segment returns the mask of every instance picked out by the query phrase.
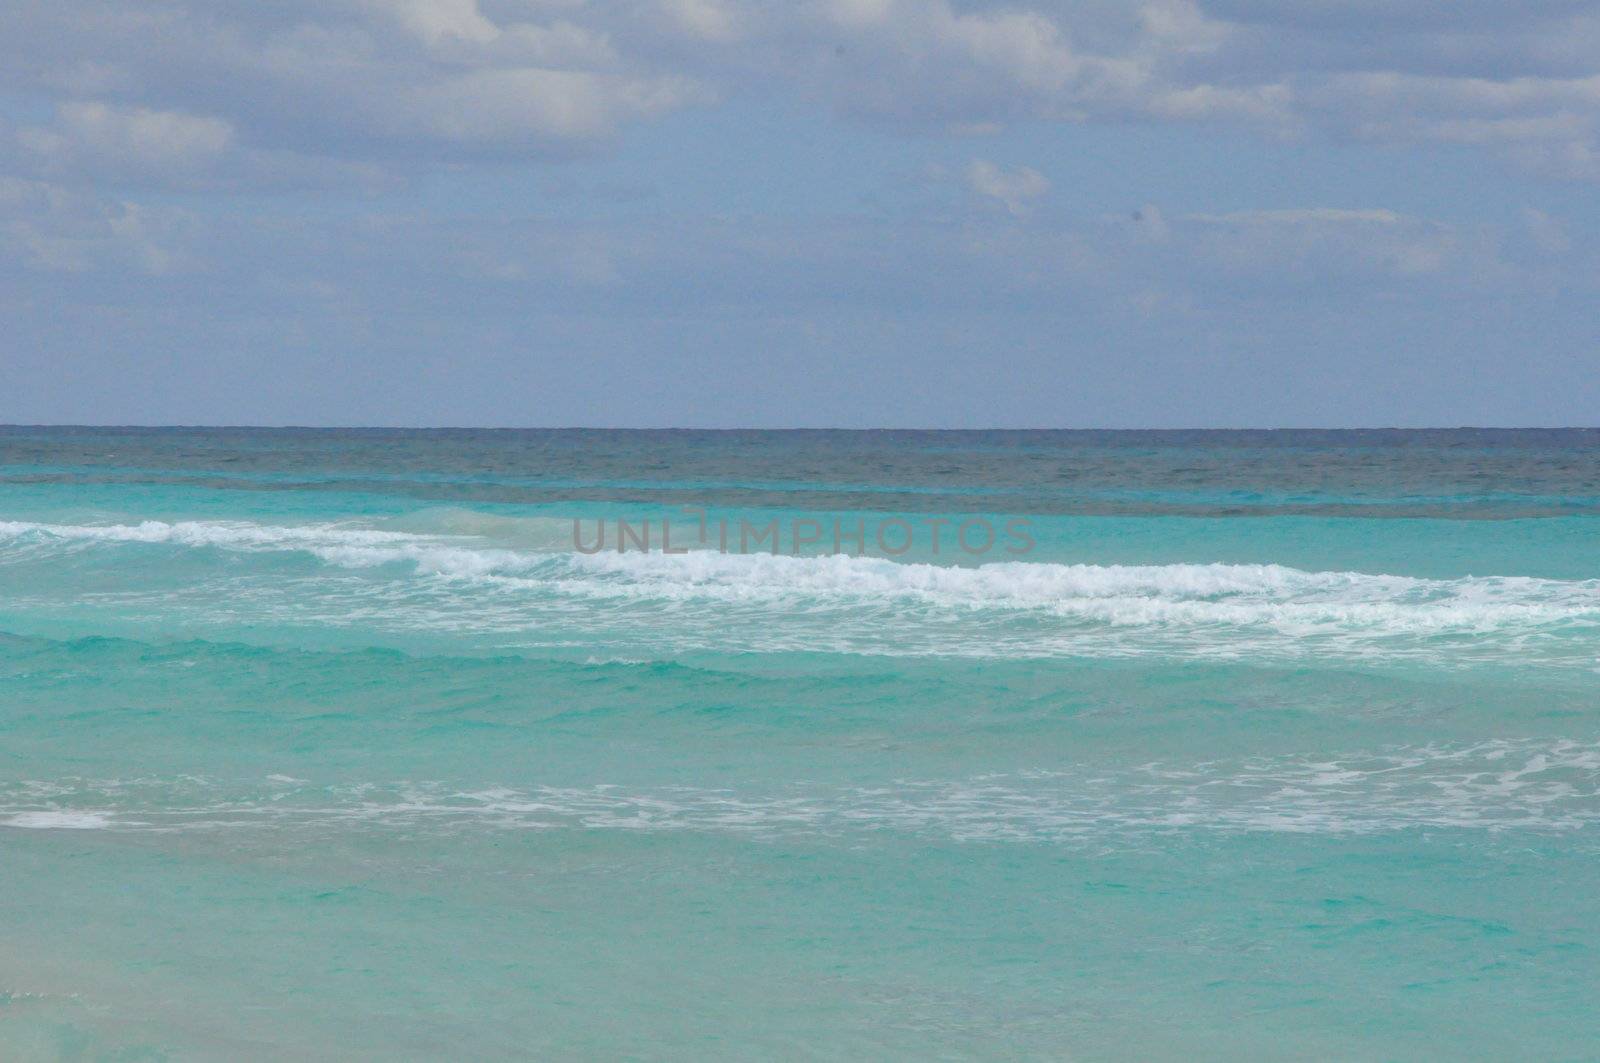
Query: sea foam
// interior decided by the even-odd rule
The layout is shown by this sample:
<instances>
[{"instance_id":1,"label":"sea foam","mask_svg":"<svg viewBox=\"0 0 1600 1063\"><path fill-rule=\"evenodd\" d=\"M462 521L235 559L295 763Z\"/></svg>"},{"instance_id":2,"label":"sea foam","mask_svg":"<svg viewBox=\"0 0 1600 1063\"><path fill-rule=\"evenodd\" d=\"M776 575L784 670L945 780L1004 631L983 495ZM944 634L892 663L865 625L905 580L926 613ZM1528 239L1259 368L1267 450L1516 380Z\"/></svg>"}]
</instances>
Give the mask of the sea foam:
<instances>
[{"instance_id":1,"label":"sea foam","mask_svg":"<svg viewBox=\"0 0 1600 1063\"><path fill-rule=\"evenodd\" d=\"M271 606L275 619L331 615L318 601L343 614L407 628L516 632L533 637L587 609L606 625L651 627L677 649L718 646L970 655L1369 652L1434 653L1440 645L1402 645L1400 639L1464 636L1454 652L1481 658L1526 651L1536 637L1569 661L1594 663L1593 639L1600 626L1600 581L1491 576L1433 579L1378 573L1303 570L1276 564L1185 563L1137 565L1012 560L959 566L842 555L803 557L710 551L585 553L504 545L512 536L415 532L350 524L269 525L240 521L145 521L134 524L63 524L0 521L0 539L43 546L140 548L161 546L253 554L297 554L364 578L336 586L303 576L286 582L280 574L251 587L244 571L228 615L297 591L302 597Z\"/></svg>"},{"instance_id":2,"label":"sea foam","mask_svg":"<svg viewBox=\"0 0 1600 1063\"><path fill-rule=\"evenodd\" d=\"M1421 829L1569 832L1600 826L1600 746L1588 742L1518 739L1194 762L1166 760L1114 768L1003 772L957 778L900 778L873 786L794 784L775 788L736 789L689 786L486 786L466 789L431 781L322 784L272 775L267 789L197 779L77 780L54 787L58 795L119 805L119 813L3 809L13 801L35 799L26 784L0 793L0 823L29 828L112 829L132 832L290 830L297 832L519 830L561 829L839 836L887 833L978 841L1052 841L1188 831L1349 835Z\"/></svg>"}]
</instances>

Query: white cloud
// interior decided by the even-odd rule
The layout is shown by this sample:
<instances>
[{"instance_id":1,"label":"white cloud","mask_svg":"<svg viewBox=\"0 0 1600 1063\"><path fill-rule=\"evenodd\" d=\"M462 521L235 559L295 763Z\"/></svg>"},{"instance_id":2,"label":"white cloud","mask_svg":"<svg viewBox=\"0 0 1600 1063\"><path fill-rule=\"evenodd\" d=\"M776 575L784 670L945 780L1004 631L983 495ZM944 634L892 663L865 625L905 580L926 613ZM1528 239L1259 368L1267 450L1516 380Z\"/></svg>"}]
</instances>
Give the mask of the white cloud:
<instances>
[{"instance_id":1,"label":"white cloud","mask_svg":"<svg viewBox=\"0 0 1600 1063\"><path fill-rule=\"evenodd\" d=\"M393 17L410 32L429 45L436 45L451 39L480 44L491 42L501 34L499 28L481 13L475 0L368 0L372 7Z\"/></svg>"},{"instance_id":2,"label":"white cloud","mask_svg":"<svg viewBox=\"0 0 1600 1063\"><path fill-rule=\"evenodd\" d=\"M1032 202L1046 194L1050 188L1050 181L1036 169L1024 166L1008 170L988 160L976 159L970 163L965 176L969 188L979 195L1003 204L1012 215L1020 215L1026 212Z\"/></svg>"},{"instance_id":3,"label":"white cloud","mask_svg":"<svg viewBox=\"0 0 1600 1063\"><path fill-rule=\"evenodd\" d=\"M623 121L649 117L677 108L697 97L694 85L677 79L646 81L581 71L521 68L482 70L429 84L413 93L410 107L391 113L393 119L445 140L491 144L532 140L582 140L609 134Z\"/></svg>"},{"instance_id":4,"label":"white cloud","mask_svg":"<svg viewBox=\"0 0 1600 1063\"><path fill-rule=\"evenodd\" d=\"M1153 42L1185 52L1213 52L1236 32L1231 26L1208 17L1198 4L1190 0L1160 0L1139 7L1138 16L1144 29Z\"/></svg>"},{"instance_id":5,"label":"white cloud","mask_svg":"<svg viewBox=\"0 0 1600 1063\"><path fill-rule=\"evenodd\" d=\"M1387 209L1302 208L1291 209L1243 211L1217 215L1197 214L1189 216L1189 220L1203 223L1272 226L1338 225L1355 224L1397 225L1407 220L1402 216Z\"/></svg>"},{"instance_id":6,"label":"white cloud","mask_svg":"<svg viewBox=\"0 0 1600 1063\"><path fill-rule=\"evenodd\" d=\"M45 182L0 177L0 259L10 258L30 270L58 273L87 273L97 270L130 270L149 275L165 275L194 264L181 248L182 232L189 220L184 212L168 209L153 209L135 203L79 193Z\"/></svg>"},{"instance_id":7,"label":"white cloud","mask_svg":"<svg viewBox=\"0 0 1600 1063\"><path fill-rule=\"evenodd\" d=\"M99 129L84 115L31 134L31 151L86 170L148 151L152 142L195 154L228 147L383 160L460 160L484 152L540 158L711 98L801 96L867 121L931 131L995 128L1018 120L1227 123L1268 132L1394 142L1469 144L1552 174L1600 178L1600 12L1576 0L1426 2L1362 0L868 0L630 0L282 0L272 3L130 0L109 6L81 0L17 0L0 34L0 92L107 108Z\"/></svg>"},{"instance_id":8,"label":"white cloud","mask_svg":"<svg viewBox=\"0 0 1600 1063\"><path fill-rule=\"evenodd\" d=\"M27 125L8 131L0 124L0 169L53 181L113 182L130 186L181 188L187 190L230 190L248 187L288 189L338 186L374 191L394 185L381 168L367 162L314 157L276 148L252 148L242 145L232 122L215 117L134 107L118 107L95 101L74 101L58 105L53 121L46 125Z\"/></svg>"},{"instance_id":9,"label":"white cloud","mask_svg":"<svg viewBox=\"0 0 1600 1063\"><path fill-rule=\"evenodd\" d=\"M289 0L269 5L136 0L110 8L65 0L58 3L28 2L0 35L0 88L62 98L56 123L29 129L22 146L34 165L60 177L124 177L187 173L186 184L206 158L237 153L238 159L280 174L285 156L339 157L350 163L442 162L481 156L560 157L625 125L709 98L706 89L684 71L628 60L615 49L608 24L583 5L517 0L513 3L466 0ZM98 102L82 103L81 92L91 83L104 93ZM235 164L227 185L242 175Z\"/></svg>"},{"instance_id":10,"label":"white cloud","mask_svg":"<svg viewBox=\"0 0 1600 1063\"><path fill-rule=\"evenodd\" d=\"M85 163L101 164L117 172L131 169L152 172L188 171L214 163L234 142L234 129L229 122L212 117L143 108L119 108L96 102L70 102L59 105L53 127L25 127L16 134L23 148L49 169L61 169Z\"/></svg>"},{"instance_id":11,"label":"white cloud","mask_svg":"<svg viewBox=\"0 0 1600 1063\"><path fill-rule=\"evenodd\" d=\"M724 43L733 41L742 35L744 21L735 7L723 0L660 0L660 8L674 26L685 33L709 42Z\"/></svg>"},{"instance_id":12,"label":"white cloud","mask_svg":"<svg viewBox=\"0 0 1600 1063\"><path fill-rule=\"evenodd\" d=\"M1463 282L1503 279L1507 269L1492 234L1406 216L1386 209L1313 208L1238 212L1222 215L1190 215L1185 219L1193 229L1190 236L1199 255L1229 269L1256 274L1271 272L1304 276L1385 276L1401 278L1450 273Z\"/></svg>"}]
</instances>

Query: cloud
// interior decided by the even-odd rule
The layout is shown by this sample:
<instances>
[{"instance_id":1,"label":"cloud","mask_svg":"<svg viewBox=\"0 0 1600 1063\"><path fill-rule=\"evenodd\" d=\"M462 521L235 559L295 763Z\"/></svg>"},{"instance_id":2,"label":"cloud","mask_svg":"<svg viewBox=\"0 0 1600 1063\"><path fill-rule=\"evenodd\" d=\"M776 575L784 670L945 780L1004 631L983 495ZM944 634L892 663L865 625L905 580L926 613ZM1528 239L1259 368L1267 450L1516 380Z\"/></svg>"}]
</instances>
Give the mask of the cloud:
<instances>
[{"instance_id":1,"label":"cloud","mask_svg":"<svg viewBox=\"0 0 1600 1063\"><path fill-rule=\"evenodd\" d=\"M246 292L275 275L275 291L308 284L349 293L357 302L424 317L480 312L515 320L536 310L586 310L602 317L811 311L839 304L865 312L987 313L1000 305L1020 313L1053 313L1099 305L1212 309L1268 304L1358 308L1372 302L1434 304L1441 299L1501 299L1574 286L1594 254L1593 242L1571 236L1565 248L1539 244L1538 219L1502 227L1454 223L1378 208L1317 207L1208 215L1178 213L1151 205L1133 214L1088 219L1041 212L1019 225L1006 215L924 219L856 217L795 219L649 216L582 221L554 215L495 213L478 216L372 215L344 222L245 218L212 232L164 216L145 219L143 234L176 261L209 264L213 281ZM116 218L123 207L112 201L94 209Z\"/></svg>"},{"instance_id":2,"label":"cloud","mask_svg":"<svg viewBox=\"0 0 1600 1063\"><path fill-rule=\"evenodd\" d=\"M688 421L697 407L736 421L781 422L793 408L787 388L808 385L818 349L832 351L851 383L816 407L835 417L848 393L891 393L907 370L938 373L947 402L989 394L997 411L1036 423L1062 423L1061 407L1038 393L1083 400L1071 416L1094 421L1115 389L1148 398L1150 379L1187 374L1169 388L1177 420L1236 385L1262 392L1235 412L1278 420L1283 374L1350 384L1355 421L1378 417L1359 402L1388 387L1372 367L1410 367L1418 378L1461 383L1464 343L1494 383L1480 382L1489 421L1506 389L1561 395L1567 411L1593 401L1591 305L1600 285L1596 239L1579 215L1554 238L1534 216L1475 224L1357 203L1195 215L1169 204L1098 216L1038 209L1022 224L1001 210L760 217L621 210L583 218L570 202L427 207L421 200L363 202L309 211L299 199L248 199L252 209L187 213L53 182L0 180L0 302L4 302L12 419L282 420L479 422ZM100 403L91 418L73 388L55 408L27 405L58 382L71 361ZM996 352L1005 352L1014 392L984 392ZM592 377L592 405L575 408L566 372ZM1143 397L1125 410L1132 423L1149 423L1154 410ZM770 398L747 407L726 404L769 384Z\"/></svg>"},{"instance_id":3,"label":"cloud","mask_svg":"<svg viewBox=\"0 0 1600 1063\"><path fill-rule=\"evenodd\" d=\"M214 164L234 143L234 128L229 122L213 117L144 108L119 108L92 101L74 101L59 105L55 124L47 127L25 127L16 134L20 145L46 170L59 171L88 166L119 173L171 174L205 168Z\"/></svg>"},{"instance_id":4,"label":"cloud","mask_svg":"<svg viewBox=\"0 0 1600 1063\"><path fill-rule=\"evenodd\" d=\"M141 0L110 6L78 0L22 0L0 18L0 92L58 100L56 121L48 126L29 124L20 147L54 177L116 180L182 173L191 185L202 163L230 155L276 173L290 156L396 169L491 158L560 159L625 127L711 98L690 72L620 58L606 24L581 25L582 8L539 1L480 5L476 0L292 0L268 5ZM244 175L236 164L229 184Z\"/></svg>"},{"instance_id":5,"label":"cloud","mask_svg":"<svg viewBox=\"0 0 1600 1063\"><path fill-rule=\"evenodd\" d=\"M138 107L120 107L93 100L75 100L58 105L52 121L8 130L0 123L0 172L9 169L19 176L88 185L109 182L128 187L220 191L248 188L267 190L343 187L375 192L393 186L380 168L366 162L309 156L281 149L242 146L233 123L218 117Z\"/></svg>"},{"instance_id":6,"label":"cloud","mask_svg":"<svg viewBox=\"0 0 1600 1063\"><path fill-rule=\"evenodd\" d=\"M413 92L409 106L391 115L400 131L416 132L453 142L512 146L545 142L580 141L610 134L624 121L650 117L678 108L697 98L696 86L681 80L637 80L583 71L519 68L484 70L434 82Z\"/></svg>"},{"instance_id":7,"label":"cloud","mask_svg":"<svg viewBox=\"0 0 1600 1063\"><path fill-rule=\"evenodd\" d=\"M9 260L32 272L82 274L104 270L158 276L175 273L194 264L182 247L190 218L184 211L151 208L127 201L79 193L45 182L0 177L0 261Z\"/></svg>"},{"instance_id":8,"label":"cloud","mask_svg":"<svg viewBox=\"0 0 1600 1063\"><path fill-rule=\"evenodd\" d=\"M190 0L16 0L0 18L0 92L58 103L57 122L28 133L29 150L60 172L128 173L199 167L207 153L262 151L394 167L482 158L556 159L668 113L723 98L799 95L856 119L923 131L988 129L1016 121L1228 123L1272 134L1473 146L1549 174L1600 178L1600 12L1580 0L1536 0L1516 5L1478 0L1442 5L1415 0L1144 0L794 0L622 0L604 4L557 0L292 0L271 4Z\"/></svg>"},{"instance_id":9,"label":"cloud","mask_svg":"<svg viewBox=\"0 0 1600 1063\"><path fill-rule=\"evenodd\" d=\"M1310 282L1413 279L1437 276L1457 288L1471 289L1511 282L1513 270L1502 256L1500 235L1482 228L1468 228L1408 216L1386 209L1309 208L1305 209L1248 211L1219 215L1190 215L1184 219L1195 257L1222 269L1265 281L1275 277L1278 283L1297 278Z\"/></svg>"},{"instance_id":10,"label":"cloud","mask_svg":"<svg viewBox=\"0 0 1600 1063\"><path fill-rule=\"evenodd\" d=\"M368 0L373 8L394 18L410 32L429 45L437 45L449 40L457 40L480 44L491 42L500 36L500 29L480 12L476 0Z\"/></svg>"},{"instance_id":11,"label":"cloud","mask_svg":"<svg viewBox=\"0 0 1600 1063\"><path fill-rule=\"evenodd\" d=\"M1256 226L1322 226L1367 225L1390 226L1402 224L1406 219L1393 211L1380 209L1303 208L1294 209L1242 211L1218 215L1197 214L1188 216L1190 220L1205 224Z\"/></svg>"},{"instance_id":12,"label":"cloud","mask_svg":"<svg viewBox=\"0 0 1600 1063\"><path fill-rule=\"evenodd\" d=\"M965 176L969 188L980 196L999 202L1013 215L1025 214L1032 201L1046 194L1050 188L1050 181L1037 170L1024 166L1008 170L987 160L977 159L970 163Z\"/></svg>"},{"instance_id":13,"label":"cloud","mask_svg":"<svg viewBox=\"0 0 1600 1063\"><path fill-rule=\"evenodd\" d=\"M723 0L660 0L660 9L672 25L691 36L710 42L728 43L742 36L744 20L739 10Z\"/></svg>"},{"instance_id":14,"label":"cloud","mask_svg":"<svg viewBox=\"0 0 1600 1063\"><path fill-rule=\"evenodd\" d=\"M1166 219L1164 212L1157 206L1147 204L1132 214L1131 219L1136 238L1141 242L1152 243L1162 243L1168 239L1171 233L1171 228Z\"/></svg>"},{"instance_id":15,"label":"cloud","mask_svg":"<svg viewBox=\"0 0 1600 1063\"><path fill-rule=\"evenodd\" d=\"M1530 239L1541 252L1554 255L1563 253L1571 249L1573 242L1568 230L1561 220L1534 208L1528 207L1523 210L1522 215Z\"/></svg>"}]
</instances>

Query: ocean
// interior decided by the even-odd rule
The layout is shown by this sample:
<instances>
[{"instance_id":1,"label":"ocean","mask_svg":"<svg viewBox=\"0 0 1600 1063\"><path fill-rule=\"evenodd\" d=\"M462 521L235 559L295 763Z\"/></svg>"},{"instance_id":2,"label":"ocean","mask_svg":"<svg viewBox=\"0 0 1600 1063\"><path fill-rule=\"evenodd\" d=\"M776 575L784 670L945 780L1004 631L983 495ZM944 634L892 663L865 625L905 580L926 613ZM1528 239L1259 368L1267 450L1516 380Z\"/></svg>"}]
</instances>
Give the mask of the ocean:
<instances>
[{"instance_id":1,"label":"ocean","mask_svg":"<svg viewBox=\"0 0 1600 1063\"><path fill-rule=\"evenodd\" d=\"M1593 1058L1600 965L1600 431L1104 432L813 432L125 429L0 427L0 1056L8 1060L993 1058L1196 1059Z\"/></svg>"}]
</instances>

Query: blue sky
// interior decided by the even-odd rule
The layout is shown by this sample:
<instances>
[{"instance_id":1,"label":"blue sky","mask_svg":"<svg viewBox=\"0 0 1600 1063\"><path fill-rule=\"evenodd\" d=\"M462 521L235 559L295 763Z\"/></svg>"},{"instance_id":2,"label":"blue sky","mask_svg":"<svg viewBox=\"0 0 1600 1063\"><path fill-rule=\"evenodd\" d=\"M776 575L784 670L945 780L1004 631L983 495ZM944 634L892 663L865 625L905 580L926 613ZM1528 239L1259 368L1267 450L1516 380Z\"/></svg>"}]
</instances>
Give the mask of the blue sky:
<instances>
[{"instance_id":1,"label":"blue sky","mask_svg":"<svg viewBox=\"0 0 1600 1063\"><path fill-rule=\"evenodd\" d=\"M613 0L14 0L0 11L0 422L136 423L1069 427L1534 424L1600 424L1600 9L1592 3L1387 0L1020 0Z\"/></svg>"}]
</instances>

